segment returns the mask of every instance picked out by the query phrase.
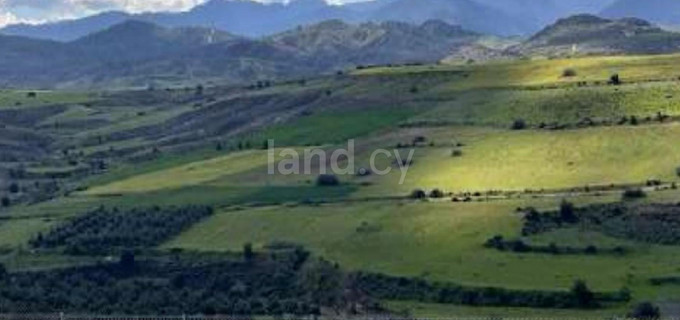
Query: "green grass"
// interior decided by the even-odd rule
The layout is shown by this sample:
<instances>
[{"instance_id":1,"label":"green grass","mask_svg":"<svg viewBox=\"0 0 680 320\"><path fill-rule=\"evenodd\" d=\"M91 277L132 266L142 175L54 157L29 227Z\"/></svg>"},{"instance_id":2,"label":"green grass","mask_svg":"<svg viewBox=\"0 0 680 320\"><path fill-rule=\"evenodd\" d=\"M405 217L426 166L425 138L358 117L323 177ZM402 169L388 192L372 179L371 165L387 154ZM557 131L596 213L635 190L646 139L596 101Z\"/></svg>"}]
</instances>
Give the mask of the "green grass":
<instances>
[{"instance_id":1,"label":"green grass","mask_svg":"<svg viewBox=\"0 0 680 320\"><path fill-rule=\"evenodd\" d=\"M462 317L492 319L513 318L517 319L526 318L551 319L567 318L570 319L586 319L605 318L613 316L624 316L628 310L624 310L620 308L597 310L586 310L542 309L515 308L493 307L461 306L452 305L398 301L386 301L382 303L389 309L398 314L402 314L425 319L442 319L456 317Z\"/></svg>"},{"instance_id":2,"label":"green grass","mask_svg":"<svg viewBox=\"0 0 680 320\"><path fill-rule=\"evenodd\" d=\"M374 184L365 188L363 194L406 194L416 188L441 188L448 191L469 191L543 189L556 189L597 185L643 183L650 179L660 179L664 181L677 181L676 169L680 164L680 148L675 142L680 132L680 124L670 124L657 126L641 126L601 127L576 130L550 131L525 131L491 130L474 128L436 129L419 132L436 143L446 147L416 148L413 165L409 169L404 185L399 185L400 172L396 168L386 177L375 176L368 179ZM464 142L462 157L451 157L453 142ZM408 150L402 150L401 154L405 157Z\"/></svg>"},{"instance_id":3,"label":"green grass","mask_svg":"<svg viewBox=\"0 0 680 320\"><path fill-rule=\"evenodd\" d=\"M606 255L596 256L562 256L506 253L482 248L483 241L496 234L512 237L519 235L520 217L513 208L529 203L545 208L556 205L559 200L519 200L484 203L457 204L448 202L431 203L391 202L327 205L315 207L301 206L268 207L243 211L225 211L197 225L168 243L163 247L211 251L238 251L244 243L252 242L257 248L276 241L282 241L303 244L317 254L338 262L345 268L409 276L481 286L497 286L525 289L566 289L577 279L583 279L595 290L617 290L625 286L631 288L635 301L680 295L680 288L650 286L647 281L649 277L678 273L680 247L636 245L630 254L622 257ZM574 199L578 201L607 201L607 199Z\"/></svg>"},{"instance_id":4,"label":"green grass","mask_svg":"<svg viewBox=\"0 0 680 320\"><path fill-rule=\"evenodd\" d=\"M613 73L619 73L623 81L669 80L680 78L680 72L676 67L680 59L680 55L658 55L656 56L624 56L602 57L588 57L568 59L542 60L522 60L508 61L466 66L459 66L449 65L382 68L374 68L354 72L359 75L407 75L457 71L467 75L441 85L437 89L443 92L464 90L480 88L507 88L527 86L541 86L555 84L571 84L581 81L605 83ZM568 78L562 77L562 72L568 68L576 70L577 76Z\"/></svg>"},{"instance_id":5,"label":"green grass","mask_svg":"<svg viewBox=\"0 0 680 320\"><path fill-rule=\"evenodd\" d=\"M618 121L623 116L629 117L634 115L640 119L648 117L656 118L658 112L672 116L680 115L680 82L672 82L641 84L632 84L615 87L603 86L579 88L563 88L539 90L475 90L460 94L446 95L450 98L436 104L436 108L412 119L413 122L486 125L508 128L515 119L523 119L533 127L543 123L573 124L585 119Z\"/></svg>"},{"instance_id":6,"label":"green grass","mask_svg":"<svg viewBox=\"0 0 680 320\"><path fill-rule=\"evenodd\" d=\"M84 92L58 91L48 91L8 90L0 90L0 109L11 108L16 108L35 107L56 104L71 104L84 103L92 100L96 97L92 94ZM28 92L34 92L38 95L34 98L28 97Z\"/></svg>"},{"instance_id":7,"label":"green grass","mask_svg":"<svg viewBox=\"0 0 680 320\"><path fill-rule=\"evenodd\" d=\"M29 243L27 243L30 238L39 232L48 229L55 224L55 219L39 218L29 218L27 219L15 219L4 221L0 223L0 248L19 248L24 247Z\"/></svg>"},{"instance_id":8,"label":"green grass","mask_svg":"<svg viewBox=\"0 0 680 320\"><path fill-rule=\"evenodd\" d=\"M387 129L396 125L412 116L417 112L415 108L408 106L397 106L390 108L368 106L362 110L324 112L303 117L290 123L279 125L266 129L261 135L261 141L256 141L260 147L267 139L274 139L277 146L286 145L321 145L331 143L346 143L347 139L356 138Z\"/></svg>"}]
</instances>

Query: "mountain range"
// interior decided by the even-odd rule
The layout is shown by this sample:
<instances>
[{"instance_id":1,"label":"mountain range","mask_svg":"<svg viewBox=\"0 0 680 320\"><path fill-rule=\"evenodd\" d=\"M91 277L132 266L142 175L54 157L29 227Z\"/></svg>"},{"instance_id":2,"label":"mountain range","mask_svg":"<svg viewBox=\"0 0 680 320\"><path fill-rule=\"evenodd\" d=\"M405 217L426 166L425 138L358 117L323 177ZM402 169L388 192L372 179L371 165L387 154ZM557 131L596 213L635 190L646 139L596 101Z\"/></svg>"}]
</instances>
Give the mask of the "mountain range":
<instances>
[{"instance_id":1,"label":"mountain range","mask_svg":"<svg viewBox=\"0 0 680 320\"><path fill-rule=\"evenodd\" d=\"M667 31L638 18L606 19L591 15L576 15L561 19L522 42L503 41L439 20L429 20L422 23L382 22L349 23L339 20L329 20L292 29L266 37L255 39L204 27L166 27L145 21L129 20L69 42L0 35L0 86L53 87L85 87L138 86L194 83L212 79L236 83L297 78L328 73L364 65L416 63L433 63L443 61L476 61L511 58L522 56L561 56L579 54L623 54L680 52L680 33ZM490 48L488 43L503 43Z\"/></svg>"},{"instance_id":2,"label":"mountain range","mask_svg":"<svg viewBox=\"0 0 680 320\"><path fill-rule=\"evenodd\" d=\"M250 0L211 0L186 12L129 14L124 12L106 12L80 19L35 25L23 24L11 25L1 29L0 33L66 42L71 41L130 19L149 22L166 27L199 27L212 28L247 37L259 37L272 35L303 25L312 24L331 19L338 19L349 23L395 21L419 23L435 19L458 25L472 31L503 36L532 34L560 18L579 13L599 13L604 11L608 17L635 16L641 1L631 0L378 0L337 5L328 4L325 0L292 0L288 3L263 3ZM643 10L645 19L665 24L680 23L672 18L676 4L669 0L653 0L656 4L650 9Z\"/></svg>"},{"instance_id":3,"label":"mountain range","mask_svg":"<svg viewBox=\"0 0 680 320\"><path fill-rule=\"evenodd\" d=\"M253 39L201 27L168 28L143 21L129 20L98 32L67 43L14 36L0 36L0 82L8 84L52 87L56 84L74 86L91 86L100 87L123 81L129 85L142 86L159 79L175 80L196 78L203 79L215 78L237 82L304 76L333 71L359 65L419 62L436 62L462 46L478 41L482 35L439 21L428 21L418 25L398 22L350 24L339 20L332 20L297 28L265 38Z\"/></svg>"}]
</instances>

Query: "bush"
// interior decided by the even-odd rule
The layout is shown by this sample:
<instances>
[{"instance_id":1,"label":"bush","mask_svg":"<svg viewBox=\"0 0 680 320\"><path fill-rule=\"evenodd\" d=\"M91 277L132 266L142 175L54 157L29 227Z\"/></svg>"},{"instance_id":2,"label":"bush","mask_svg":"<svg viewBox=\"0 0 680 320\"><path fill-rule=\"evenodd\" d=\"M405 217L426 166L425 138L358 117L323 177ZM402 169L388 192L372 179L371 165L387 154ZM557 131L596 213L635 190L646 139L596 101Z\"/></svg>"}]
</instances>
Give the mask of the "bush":
<instances>
[{"instance_id":1,"label":"bush","mask_svg":"<svg viewBox=\"0 0 680 320\"><path fill-rule=\"evenodd\" d=\"M620 76L618 74L614 74L610 77L609 84L612 85L620 85L621 83Z\"/></svg>"},{"instance_id":2,"label":"bush","mask_svg":"<svg viewBox=\"0 0 680 320\"><path fill-rule=\"evenodd\" d=\"M637 188L638 189L629 189L625 190L622 196L623 200L630 200L644 198L646 197L646 193L641 189Z\"/></svg>"},{"instance_id":3,"label":"bush","mask_svg":"<svg viewBox=\"0 0 680 320\"><path fill-rule=\"evenodd\" d=\"M410 197L413 199L425 199L427 196L425 192L421 189L415 189L417 190L413 190Z\"/></svg>"},{"instance_id":4,"label":"bush","mask_svg":"<svg viewBox=\"0 0 680 320\"><path fill-rule=\"evenodd\" d=\"M587 286L585 282L578 279L574 284L571 290L571 294L574 301L574 305L580 308L592 308L597 306L597 302L594 294Z\"/></svg>"},{"instance_id":5,"label":"bush","mask_svg":"<svg viewBox=\"0 0 680 320\"><path fill-rule=\"evenodd\" d=\"M340 183L339 179L334 175L330 174L323 174L318 176L316 184L319 186L338 186Z\"/></svg>"},{"instance_id":6,"label":"bush","mask_svg":"<svg viewBox=\"0 0 680 320\"><path fill-rule=\"evenodd\" d=\"M659 319L661 316L660 311L658 307L649 302L643 302L636 305L633 309L628 315L629 318L634 319L645 319L650 320Z\"/></svg>"},{"instance_id":7,"label":"bush","mask_svg":"<svg viewBox=\"0 0 680 320\"><path fill-rule=\"evenodd\" d=\"M630 124L635 126L639 124L639 122L636 116L631 116L630 120Z\"/></svg>"},{"instance_id":8,"label":"bush","mask_svg":"<svg viewBox=\"0 0 680 320\"><path fill-rule=\"evenodd\" d=\"M430 198L443 198L445 196L443 191L442 191L439 189L435 189L431 191L429 195Z\"/></svg>"},{"instance_id":9,"label":"bush","mask_svg":"<svg viewBox=\"0 0 680 320\"><path fill-rule=\"evenodd\" d=\"M584 251L586 254L593 255L597 254L598 251L596 246L592 245L588 245Z\"/></svg>"},{"instance_id":10,"label":"bush","mask_svg":"<svg viewBox=\"0 0 680 320\"><path fill-rule=\"evenodd\" d=\"M452 152L452 157L461 157L463 155L463 151L459 149L454 149Z\"/></svg>"},{"instance_id":11,"label":"bush","mask_svg":"<svg viewBox=\"0 0 680 320\"><path fill-rule=\"evenodd\" d=\"M18 193L20 188L19 187L17 183L11 183L9 187L9 192L14 194Z\"/></svg>"},{"instance_id":12,"label":"bush","mask_svg":"<svg viewBox=\"0 0 680 320\"><path fill-rule=\"evenodd\" d=\"M564 77L573 77L577 75L577 73L575 69L571 68L566 68L568 69L564 69L562 75Z\"/></svg>"},{"instance_id":13,"label":"bush","mask_svg":"<svg viewBox=\"0 0 680 320\"><path fill-rule=\"evenodd\" d=\"M565 200L563 200L560 205L560 209L559 214L560 214L560 218L563 222L570 223L574 223L578 222L578 218L575 213L574 210L574 205L571 203Z\"/></svg>"},{"instance_id":14,"label":"bush","mask_svg":"<svg viewBox=\"0 0 680 320\"><path fill-rule=\"evenodd\" d=\"M10 199L7 197L2 197L0 200L0 206L5 207L9 207L11 203Z\"/></svg>"},{"instance_id":15,"label":"bush","mask_svg":"<svg viewBox=\"0 0 680 320\"><path fill-rule=\"evenodd\" d=\"M525 121L522 119L518 119L514 121L511 127L512 130L521 130L526 129L527 125Z\"/></svg>"}]
</instances>

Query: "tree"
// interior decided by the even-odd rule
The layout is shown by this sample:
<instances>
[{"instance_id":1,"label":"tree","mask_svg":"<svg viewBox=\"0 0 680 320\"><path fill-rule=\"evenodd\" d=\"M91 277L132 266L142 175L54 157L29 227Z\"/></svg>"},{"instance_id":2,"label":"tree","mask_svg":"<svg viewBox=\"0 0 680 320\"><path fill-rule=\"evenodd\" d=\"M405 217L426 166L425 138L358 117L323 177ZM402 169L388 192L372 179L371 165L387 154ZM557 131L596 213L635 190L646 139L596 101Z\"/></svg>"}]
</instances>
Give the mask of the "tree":
<instances>
[{"instance_id":1,"label":"tree","mask_svg":"<svg viewBox=\"0 0 680 320\"><path fill-rule=\"evenodd\" d=\"M633 309L628 315L629 318L636 319L645 319L650 320L659 319L661 316L660 311L658 307L649 302L643 302L636 305Z\"/></svg>"},{"instance_id":2,"label":"tree","mask_svg":"<svg viewBox=\"0 0 680 320\"><path fill-rule=\"evenodd\" d=\"M562 76L566 78L567 77L573 77L577 75L577 73L575 69L571 68L568 68L563 70Z\"/></svg>"},{"instance_id":3,"label":"tree","mask_svg":"<svg viewBox=\"0 0 680 320\"><path fill-rule=\"evenodd\" d=\"M14 194L18 193L20 188L19 187L17 183L14 182L10 184L9 188L9 192Z\"/></svg>"},{"instance_id":4,"label":"tree","mask_svg":"<svg viewBox=\"0 0 680 320\"><path fill-rule=\"evenodd\" d=\"M630 120L630 124L633 125L638 125L639 123L639 122L636 116L631 116Z\"/></svg>"},{"instance_id":5,"label":"tree","mask_svg":"<svg viewBox=\"0 0 680 320\"><path fill-rule=\"evenodd\" d=\"M435 189L431 191L429 195L431 199L432 198L443 198L445 196L443 191L442 191L439 189Z\"/></svg>"},{"instance_id":6,"label":"tree","mask_svg":"<svg viewBox=\"0 0 680 320\"><path fill-rule=\"evenodd\" d=\"M516 119L513 123L511 127L512 130L521 130L526 129L527 125L525 121L522 119Z\"/></svg>"},{"instance_id":7,"label":"tree","mask_svg":"<svg viewBox=\"0 0 680 320\"><path fill-rule=\"evenodd\" d=\"M0 200L0 205L3 207L9 207L11 203L10 199L7 197L2 197Z\"/></svg>"},{"instance_id":8,"label":"tree","mask_svg":"<svg viewBox=\"0 0 680 320\"><path fill-rule=\"evenodd\" d=\"M243 247L243 255L244 259L246 262L250 262L254 259L255 255L252 243L245 243Z\"/></svg>"},{"instance_id":9,"label":"tree","mask_svg":"<svg viewBox=\"0 0 680 320\"><path fill-rule=\"evenodd\" d=\"M581 308L591 308L597 306L597 302L596 302L594 293L588 288L585 282L581 280L577 280L574 284L571 290L571 293L575 306Z\"/></svg>"},{"instance_id":10,"label":"tree","mask_svg":"<svg viewBox=\"0 0 680 320\"><path fill-rule=\"evenodd\" d=\"M130 250L126 250L121 254L119 262L119 266L122 273L126 275L130 275L134 273L135 265L135 256L134 252Z\"/></svg>"},{"instance_id":11,"label":"tree","mask_svg":"<svg viewBox=\"0 0 680 320\"><path fill-rule=\"evenodd\" d=\"M571 203L565 200L563 200L560 205L560 220L567 223L574 223L578 222L578 218L575 213L574 210L574 205Z\"/></svg>"},{"instance_id":12,"label":"tree","mask_svg":"<svg viewBox=\"0 0 680 320\"><path fill-rule=\"evenodd\" d=\"M334 175L330 174L321 174L323 175L319 175L316 182L317 186L338 186L340 183L339 179Z\"/></svg>"},{"instance_id":13,"label":"tree","mask_svg":"<svg viewBox=\"0 0 680 320\"><path fill-rule=\"evenodd\" d=\"M413 190L411 194L411 198L416 199L424 199L428 196L427 195L422 189L415 189L417 190Z\"/></svg>"}]
</instances>

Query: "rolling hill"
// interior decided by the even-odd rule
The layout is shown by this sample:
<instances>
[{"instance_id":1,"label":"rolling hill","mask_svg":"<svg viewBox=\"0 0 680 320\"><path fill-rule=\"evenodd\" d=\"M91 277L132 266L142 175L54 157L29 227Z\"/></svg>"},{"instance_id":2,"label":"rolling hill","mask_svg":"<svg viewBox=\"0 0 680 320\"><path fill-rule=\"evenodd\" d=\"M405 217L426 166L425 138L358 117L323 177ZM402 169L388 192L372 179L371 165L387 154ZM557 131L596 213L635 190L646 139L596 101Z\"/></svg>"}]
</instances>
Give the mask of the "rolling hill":
<instances>
[{"instance_id":1,"label":"rolling hill","mask_svg":"<svg viewBox=\"0 0 680 320\"><path fill-rule=\"evenodd\" d=\"M656 54L680 51L680 34L666 31L643 20L632 18L626 18L618 20L610 20L591 15L577 15L566 19L562 19L538 33L522 44L509 49L509 51L526 55L546 55L550 56L559 55L605 54Z\"/></svg>"}]
</instances>

